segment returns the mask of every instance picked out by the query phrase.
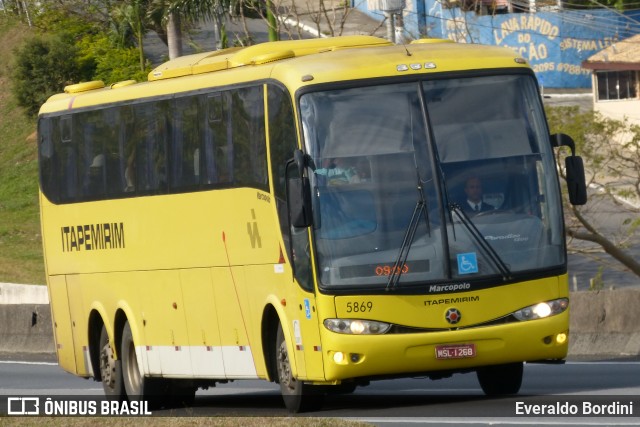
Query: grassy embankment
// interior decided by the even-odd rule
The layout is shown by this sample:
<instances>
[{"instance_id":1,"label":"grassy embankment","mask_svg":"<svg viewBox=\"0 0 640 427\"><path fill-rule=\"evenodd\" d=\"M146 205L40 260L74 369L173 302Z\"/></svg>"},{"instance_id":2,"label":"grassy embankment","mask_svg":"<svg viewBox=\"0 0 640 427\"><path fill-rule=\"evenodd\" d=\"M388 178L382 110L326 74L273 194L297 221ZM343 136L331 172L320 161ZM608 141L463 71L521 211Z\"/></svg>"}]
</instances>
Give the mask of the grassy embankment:
<instances>
[{"instance_id":1,"label":"grassy embankment","mask_svg":"<svg viewBox=\"0 0 640 427\"><path fill-rule=\"evenodd\" d=\"M41 243L41 235L38 207L37 153L35 127L35 120L27 118L12 95L10 76L14 49L32 34L32 29L6 16L0 16L0 210L0 282L44 284L45 280Z\"/></svg>"}]
</instances>

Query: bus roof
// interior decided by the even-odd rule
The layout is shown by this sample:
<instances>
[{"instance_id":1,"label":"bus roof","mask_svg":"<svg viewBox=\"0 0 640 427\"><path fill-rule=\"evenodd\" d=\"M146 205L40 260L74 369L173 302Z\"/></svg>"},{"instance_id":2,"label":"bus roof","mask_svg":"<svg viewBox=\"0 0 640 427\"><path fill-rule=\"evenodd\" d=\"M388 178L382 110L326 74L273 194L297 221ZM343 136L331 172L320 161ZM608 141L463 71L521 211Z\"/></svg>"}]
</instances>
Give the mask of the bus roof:
<instances>
[{"instance_id":1,"label":"bus roof","mask_svg":"<svg viewBox=\"0 0 640 427\"><path fill-rule=\"evenodd\" d=\"M186 56L171 60L159 66L150 73L148 79L152 81L163 79L223 70L251 65L260 65L285 59L304 56L347 48L358 48L372 46L389 46L391 42L377 37L369 36L346 36L340 37L311 39L267 42L243 48L236 47L217 51Z\"/></svg>"},{"instance_id":2,"label":"bus roof","mask_svg":"<svg viewBox=\"0 0 640 427\"><path fill-rule=\"evenodd\" d=\"M52 96L41 108L40 113L51 113L85 107L227 85L271 78L279 80L293 92L302 86L330 82L412 74L436 73L450 71L508 68L528 68L527 62L511 49L492 46L454 43L448 40L432 39L421 39L406 45L394 45L387 40L371 36L345 36L340 37L269 42L243 48L237 47L216 51L184 56L164 63L149 73L148 82L138 83L127 81L105 87L102 82L89 82L66 86L65 93Z\"/></svg>"}]
</instances>

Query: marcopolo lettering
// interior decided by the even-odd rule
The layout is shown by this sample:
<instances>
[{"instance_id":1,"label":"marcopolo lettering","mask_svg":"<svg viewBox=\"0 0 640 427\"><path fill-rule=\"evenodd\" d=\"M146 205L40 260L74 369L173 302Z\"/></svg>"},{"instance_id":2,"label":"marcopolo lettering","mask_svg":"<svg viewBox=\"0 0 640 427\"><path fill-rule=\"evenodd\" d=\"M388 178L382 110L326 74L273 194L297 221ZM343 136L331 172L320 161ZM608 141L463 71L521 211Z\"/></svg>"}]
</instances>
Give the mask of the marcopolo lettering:
<instances>
[{"instance_id":1,"label":"marcopolo lettering","mask_svg":"<svg viewBox=\"0 0 640 427\"><path fill-rule=\"evenodd\" d=\"M89 251L111 249L125 249L125 238L124 225L121 221L120 223L106 223L90 224L71 226L65 226L61 227L62 252Z\"/></svg>"},{"instance_id":2,"label":"marcopolo lettering","mask_svg":"<svg viewBox=\"0 0 640 427\"><path fill-rule=\"evenodd\" d=\"M450 292L470 289L471 287L470 283L465 282L463 283L458 283L442 285L430 285L428 292Z\"/></svg>"}]
</instances>

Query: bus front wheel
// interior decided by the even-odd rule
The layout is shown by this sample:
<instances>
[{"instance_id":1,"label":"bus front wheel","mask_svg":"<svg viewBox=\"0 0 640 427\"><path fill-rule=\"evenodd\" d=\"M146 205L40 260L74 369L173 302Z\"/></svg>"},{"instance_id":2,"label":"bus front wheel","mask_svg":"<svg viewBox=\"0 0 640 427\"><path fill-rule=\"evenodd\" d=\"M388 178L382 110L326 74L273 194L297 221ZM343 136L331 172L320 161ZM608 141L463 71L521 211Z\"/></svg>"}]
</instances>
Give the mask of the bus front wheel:
<instances>
[{"instance_id":1,"label":"bus front wheel","mask_svg":"<svg viewBox=\"0 0 640 427\"><path fill-rule=\"evenodd\" d=\"M294 378L291 367L290 359L282 327L279 324L276 341L275 356L278 379L282 396L286 407L289 411L295 413L319 410L322 406L324 397L317 389Z\"/></svg>"},{"instance_id":2,"label":"bus front wheel","mask_svg":"<svg viewBox=\"0 0 640 427\"><path fill-rule=\"evenodd\" d=\"M99 358L101 379L105 394L109 398L122 401L126 398L122 375L121 360L116 360L112 349L107 331L103 324L100 335L99 344Z\"/></svg>"},{"instance_id":3,"label":"bus front wheel","mask_svg":"<svg viewBox=\"0 0 640 427\"><path fill-rule=\"evenodd\" d=\"M492 396L501 395L509 395L518 393L522 384L523 372L523 362L482 367L477 370L477 376L482 389L486 395Z\"/></svg>"}]
</instances>

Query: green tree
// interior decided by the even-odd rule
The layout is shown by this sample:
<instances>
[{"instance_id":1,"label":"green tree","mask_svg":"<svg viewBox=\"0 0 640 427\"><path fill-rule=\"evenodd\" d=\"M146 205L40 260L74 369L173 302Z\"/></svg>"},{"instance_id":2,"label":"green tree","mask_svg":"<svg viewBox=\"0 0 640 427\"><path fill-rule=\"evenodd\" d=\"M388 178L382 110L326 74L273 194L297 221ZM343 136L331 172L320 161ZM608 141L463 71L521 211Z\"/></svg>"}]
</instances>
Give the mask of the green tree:
<instances>
[{"instance_id":1,"label":"green tree","mask_svg":"<svg viewBox=\"0 0 640 427\"><path fill-rule=\"evenodd\" d=\"M140 70L145 70L146 64L144 53L144 37L149 28L150 21L148 15L150 4L149 0L128 0L113 8L111 14L121 41L126 46L126 35L130 31L133 35L137 45Z\"/></svg>"},{"instance_id":2,"label":"green tree","mask_svg":"<svg viewBox=\"0 0 640 427\"><path fill-rule=\"evenodd\" d=\"M65 85L90 80L95 70L94 64L82 63L78 60L79 56L79 49L71 41L60 36L55 36L50 38L38 37L31 39L15 52L15 60L12 90L20 106L24 108L28 115L33 116L37 115L39 108L48 97L63 90Z\"/></svg>"},{"instance_id":3,"label":"green tree","mask_svg":"<svg viewBox=\"0 0 640 427\"><path fill-rule=\"evenodd\" d=\"M145 81L151 69L149 62L145 59L142 67L139 63L139 50L135 47L123 47L115 46L113 41L108 34L101 33L90 37L83 38L78 45L80 55L85 57L96 65L91 80L101 80L108 84L116 83L120 81L129 80Z\"/></svg>"}]
</instances>

